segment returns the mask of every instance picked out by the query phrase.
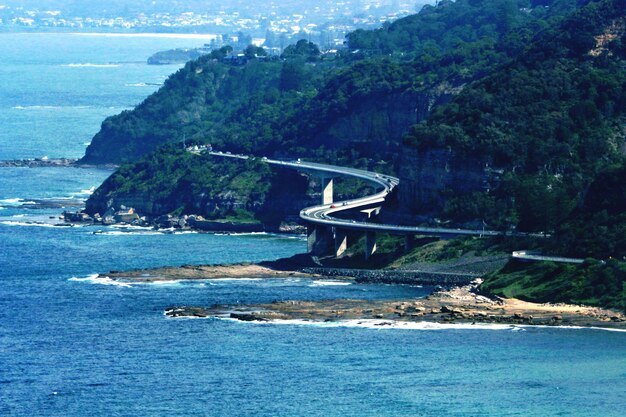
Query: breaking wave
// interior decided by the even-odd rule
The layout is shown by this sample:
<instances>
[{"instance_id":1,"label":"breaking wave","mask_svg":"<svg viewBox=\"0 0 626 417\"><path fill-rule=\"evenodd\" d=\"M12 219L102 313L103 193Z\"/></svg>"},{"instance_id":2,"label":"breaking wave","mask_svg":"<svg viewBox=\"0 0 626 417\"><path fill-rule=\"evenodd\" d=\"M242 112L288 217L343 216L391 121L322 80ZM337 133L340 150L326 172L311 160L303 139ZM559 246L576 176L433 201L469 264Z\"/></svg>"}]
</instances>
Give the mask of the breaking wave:
<instances>
[{"instance_id":1,"label":"breaking wave","mask_svg":"<svg viewBox=\"0 0 626 417\"><path fill-rule=\"evenodd\" d=\"M303 320L272 320L265 322L258 321L246 322L235 319L223 317L209 317L222 320L233 321L249 324L274 325L287 325L310 326L330 328L361 328L383 330L381 329L400 330L504 330L515 332L524 332L529 329L548 329L571 330L598 330L616 332L626 332L626 329L619 329L596 327L570 326L519 325L515 324L477 323L445 323L423 322L409 322L378 319L360 319L326 322Z\"/></svg>"},{"instance_id":2,"label":"breaking wave","mask_svg":"<svg viewBox=\"0 0 626 417\"><path fill-rule=\"evenodd\" d=\"M93 107L88 105L70 106L64 106L42 105L35 105L23 106L19 105L17 106L13 106L12 109L19 110L51 110L74 109L86 109Z\"/></svg>"},{"instance_id":3,"label":"breaking wave","mask_svg":"<svg viewBox=\"0 0 626 417\"><path fill-rule=\"evenodd\" d=\"M127 283L114 280L108 277L100 277L99 274L94 274L83 278L75 277L69 278L68 281L102 285L116 286L125 287L132 287L131 283Z\"/></svg>"},{"instance_id":4,"label":"breaking wave","mask_svg":"<svg viewBox=\"0 0 626 417\"><path fill-rule=\"evenodd\" d=\"M314 280L312 284L309 286L313 287L332 286L343 286L352 285L352 282L347 281L333 280Z\"/></svg>"}]
</instances>

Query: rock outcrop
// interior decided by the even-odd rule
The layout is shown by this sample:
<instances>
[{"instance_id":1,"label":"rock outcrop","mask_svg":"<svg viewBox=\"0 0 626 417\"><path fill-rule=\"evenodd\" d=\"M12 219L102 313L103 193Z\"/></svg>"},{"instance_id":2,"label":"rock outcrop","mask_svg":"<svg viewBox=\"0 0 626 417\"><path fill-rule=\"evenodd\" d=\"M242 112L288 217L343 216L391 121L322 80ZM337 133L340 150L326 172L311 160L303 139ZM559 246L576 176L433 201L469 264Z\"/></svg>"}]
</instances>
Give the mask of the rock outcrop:
<instances>
[{"instance_id":1,"label":"rock outcrop","mask_svg":"<svg viewBox=\"0 0 626 417\"><path fill-rule=\"evenodd\" d=\"M443 207L447 198L451 195L468 194L472 192L486 190L490 185L491 177L489 168L484 162L474 159L460 158L450 149L429 149L424 152L413 147L405 146L400 154L400 160L398 166L398 173L401 183L398 196L402 210L406 212L425 214L435 213Z\"/></svg>"}]
</instances>

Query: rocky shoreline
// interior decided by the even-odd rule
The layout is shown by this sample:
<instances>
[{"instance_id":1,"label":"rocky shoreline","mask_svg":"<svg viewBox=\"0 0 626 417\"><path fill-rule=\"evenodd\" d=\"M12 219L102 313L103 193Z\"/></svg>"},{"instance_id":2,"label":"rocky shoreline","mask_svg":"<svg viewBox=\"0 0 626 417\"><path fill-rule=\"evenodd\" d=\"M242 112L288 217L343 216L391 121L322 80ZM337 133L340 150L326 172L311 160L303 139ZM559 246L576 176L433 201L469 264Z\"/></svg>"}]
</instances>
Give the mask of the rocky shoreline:
<instances>
[{"instance_id":1,"label":"rocky shoreline","mask_svg":"<svg viewBox=\"0 0 626 417\"><path fill-rule=\"evenodd\" d=\"M65 167L76 166L77 159L65 158L45 158L24 159L16 160L0 160L0 167L27 167L31 168L40 167Z\"/></svg>"},{"instance_id":2,"label":"rocky shoreline","mask_svg":"<svg viewBox=\"0 0 626 417\"><path fill-rule=\"evenodd\" d=\"M470 285L440 290L423 299L384 301L358 300L288 301L279 301L267 304L231 305L215 305L207 308L187 306L175 306L164 310L167 317L226 318L249 322L257 322L304 321L313 323L330 322L344 322L357 320L378 320L378 325L389 325L414 323L461 324L484 324L517 325L594 327L621 330L626 330L626 316L615 311L592 307L561 304L538 304L515 299L503 299L487 297L476 292L478 281Z\"/></svg>"},{"instance_id":3,"label":"rocky shoreline","mask_svg":"<svg viewBox=\"0 0 626 417\"><path fill-rule=\"evenodd\" d=\"M269 229L261 222L241 222L222 220L210 220L198 215L186 215L176 216L169 214L158 216L143 216L131 209L111 210L103 214L97 213L92 215L84 211L67 211L63 212L64 221L69 224L123 225L145 227L151 227L157 229L195 230L209 232L230 232L241 233L270 232L294 234L301 234L306 232L306 227L295 223L282 223L277 229Z\"/></svg>"},{"instance_id":4,"label":"rocky shoreline","mask_svg":"<svg viewBox=\"0 0 626 417\"><path fill-rule=\"evenodd\" d=\"M195 306L171 306L164 311L167 317L228 318L242 321L265 322L305 321L313 323L342 322L353 320L377 320L389 324L432 323L443 324L491 324L514 325L566 326L597 327L626 330L626 316L619 312L602 308L565 304L535 303L514 299L504 299L481 293L480 288L481 279L474 279L470 284L436 288L435 292L423 299L410 299L383 301L346 299L311 301L282 301L266 304ZM319 273L321 269L307 269L307 265L297 268L298 260L287 259L259 264L246 264L172 267L126 271L114 271L100 276L127 282L153 282L157 281L264 278L271 279L291 278L295 277L317 279L330 276L334 279L364 282L348 275ZM413 284L421 283L418 276Z\"/></svg>"},{"instance_id":5,"label":"rocky shoreline","mask_svg":"<svg viewBox=\"0 0 626 417\"><path fill-rule=\"evenodd\" d=\"M222 279L239 279L262 278L270 279L281 278L319 278L319 275L307 273L296 270L282 270L259 264L245 263L240 264L222 265L186 265L179 267L167 267L151 269L142 269L127 271L112 271L106 274L100 274L101 278L107 277L113 279L121 281L138 282L153 282L179 280L199 280Z\"/></svg>"},{"instance_id":6,"label":"rocky shoreline","mask_svg":"<svg viewBox=\"0 0 626 417\"><path fill-rule=\"evenodd\" d=\"M17 167L38 168L61 167L90 168L113 169L119 167L115 164L99 164L95 165L91 164L78 164L79 159L69 158L53 158L43 157L41 158L9 160L0 160L0 167Z\"/></svg>"}]
</instances>

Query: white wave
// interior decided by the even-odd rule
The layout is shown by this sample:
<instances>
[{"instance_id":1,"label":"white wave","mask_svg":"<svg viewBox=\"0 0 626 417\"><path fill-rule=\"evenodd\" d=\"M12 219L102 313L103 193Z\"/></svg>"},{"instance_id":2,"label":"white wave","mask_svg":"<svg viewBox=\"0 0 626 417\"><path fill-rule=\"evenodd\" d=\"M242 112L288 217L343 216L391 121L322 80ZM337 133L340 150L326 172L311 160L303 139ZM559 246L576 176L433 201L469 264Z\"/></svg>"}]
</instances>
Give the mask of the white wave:
<instances>
[{"instance_id":1,"label":"white wave","mask_svg":"<svg viewBox=\"0 0 626 417\"><path fill-rule=\"evenodd\" d=\"M245 322L235 319L223 317L216 317L223 320L234 321L247 324L280 325L288 325L311 326L329 328L347 327L348 328L361 328L382 330L386 329L395 330L478 330L505 330L515 332L522 332L534 328L545 329L574 330L597 330L626 333L626 329L620 329L596 327L570 326L523 325L513 324L477 323L473 324L469 323L445 323L423 322L410 322L389 320L373 319L358 319L326 322L297 319L291 320L272 320L264 322L258 321Z\"/></svg>"},{"instance_id":2,"label":"white wave","mask_svg":"<svg viewBox=\"0 0 626 417\"><path fill-rule=\"evenodd\" d=\"M6 199L0 200L0 204L5 205L17 206L26 205L31 205L36 204L36 202L22 199L20 198L9 198L11 199Z\"/></svg>"},{"instance_id":3,"label":"white wave","mask_svg":"<svg viewBox=\"0 0 626 417\"><path fill-rule=\"evenodd\" d=\"M0 224L11 226L35 227L45 227L49 228L56 227L62 227L55 224L36 222L31 222L9 221L0 221ZM68 226L63 226L64 227L70 227Z\"/></svg>"},{"instance_id":4,"label":"white wave","mask_svg":"<svg viewBox=\"0 0 626 417\"><path fill-rule=\"evenodd\" d=\"M141 226L129 225L115 224L107 227L111 228L119 230L113 230L105 231L99 230L93 234L97 234L117 236L122 235L145 235L143 236L152 235L175 234L197 234L200 232L193 230L181 230L172 228L162 229L155 229L149 226Z\"/></svg>"},{"instance_id":5,"label":"white wave","mask_svg":"<svg viewBox=\"0 0 626 417\"><path fill-rule=\"evenodd\" d=\"M79 282L83 282L91 284L108 285L124 287L132 287L131 283L122 282L114 280L108 277L100 277L98 274L94 274L83 278L73 277L68 279L68 281Z\"/></svg>"},{"instance_id":6,"label":"white wave","mask_svg":"<svg viewBox=\"0 0 626 417\"><path fill-rule=\"evenodd\" d=\"M127 87L147 87L148 85L148 84L141 82L139 83L128 83L124 85Z\"/></svg>"},{"instance_id":7,"label":"white wave","mask_svg":"<svg viewBox=\"0 0 626 417\"><path fill-rule=\"evenodd\" d=\"M93 107L86 105L84 106L63 106L43 105L21 106L13 106L12 109L19 110L50 110L73 109L85 109Z\"/></svg>"},{"instance_id":8,"label":"white wave","mask_svg":"<svg viewBox=\"0 0 626 417\"><path fill-rule=\"evenodd\" d=\"M120 66L120 64L105 64L85 63L72 63L68 64L63 64L62 67L81 68L87 67L92 68L115 68Z\"/></svg>"},{"instance_id":9,"label":"white wave","mask_svg":"<svg viewBox=\"0 0 626 417\"><path fill-rule=\"evenodd\" d=\"M257 278L213 278L205 281L214 282L247 282L262 281L266 281L269 279Z\"/></svg>"},{"instance_id":10,"label":"white wave","mask_svg":"<svg viewBox=\"0 0 626 417\"><path fill-rule=\"evenodd\" d=\"M335 280L314 280L312 284L310 286L314 287L319 286L343 286L352 285L352 282Z\"/></svg>"},{"instance_id":11,"label":"white wave","mask_svg":"<svg viewBox=\"0 0 626 417\"><path fill-rule=\"evenodd\" d=\"M72 195L70 196L57 196L47 197L40 200L43 201L50 201L54 202L57 201L70 200L74 200L77 198L74 196L82 195L79 193L72 193Z\"/></svg>"},{"instance_id":12,"label":"white wave","mask_svg":"<svg viewBox=\"0 0 626 417\"><path fill-rule=\"evenodd\" d=\"M96 188L97 187L93 186L88 189L84 189L79 191L80 192L71 193L72 196L77 196L92 195Z\"/></svg>"},{"instance_id":13,"label":"white wave","mask_svg":"<svg viewBox=\"0 0 626 417\"><path fill-rule=\"evenodd\" d=\"M174 286L178 286L182 285L183 281L184 280L154 280L156 281L138 282L133 282L132 285L139 285L160 286L166 286L170 287Z\"/></svg>"},{"instance_id":14,"label":"white wave","mask_svg":"<svg viewBox=\"0 0 626 417\"><path fill-rule=\"evenodd\" d=\"M459 329L476 330L514 330L520 326L505 324L485 324L455 323L443 324L445 323L421 322L409 322L389 320L373 319L355 319L349 320L329 322L325 322L301 320L274 320L265 323L289 325L305 325L323 327L345 327L375 329L395 329L418 330L455 330Z\"/></svg>"},{"instance_id":15,"label":"white wave","mask_svg":"<svg viewBox=\"0 0 626 417\"><path fill-rule=\"evenodd\" d=\"M75 277L69 278L68 281L89 283L90 284L107 285L125 287L129 288L136 286L166 286L170 287L179 286L184 282L181 280L166 280L143 282L132 282L115 280L108 277L103 277L98 274L94 274L83 278Z\"/></svg>"},{"instance_id":16,"label":"white wave","mask_svg":"<svg viewBox=\"0 0 626 417\"><path fill-rule=\"evenodd\" d=\"M615 332L626 332L626 329L605 328L601 327L591 326L587 327L583 326L565 325L560 326L538 325L519 325L516 327L525 328L538 328L547 329L580 330L599 330Z\"/></svg>"},{"instance_id":17,"label":"white wave","mask_svg":"<svg viewBox=\"0 0 626 417\"><path fill-rule=\"evenodd\" d=\"M109 227L114 228L124 229L135 230L154 230L152 227L148 226L125 225L120 224L114 224L109 226Z\"/></svg>"},{"instance_id":18,"label":"white wave","mask_svg":"<svg viewBox=\"0 0 626 417\"><path fill-rule=\"evenodd\" d=\"M163 315L167 318L174 318L177 320L186 320L203 319L207 319L211 317L188 316L182 316L172 317L167 314L171 311L167 310L163 311Z\"/></svg>"},{"instance_id":19,"label":"white wave","mask_svg":"<svg viewBox=\"0 0 626 417\"><path fill-rule=\"evenodd\" d=\"M131 235L136 236L142 236L161 235L162 233L155 231L150 232L148 231L98 231L92 233L94 234L106 236L127 236Z\"/></svg>"},{"instance_id":20,"label":"white wave","mask_svg":"<svg viewBox=\"0 0 626 417\"><path fill-rule=\"evenodd\" d=\"M461 329L474 330L504 330L519 331L519 325L479 323L475 324L465 323L449 323L449 324L429 322L409 322L389 320L373 319L359 319L339 321L331 321L327 322L296 319L291 320L272 320L264 322L244 322L248 323L310 326L332 328L344 327L351 328L382 329L424 330L457 330ZM240 321L238 319L224 318L228 320Z\"/></svg>"},{"instance_id":21,"label":"white wave","mask_svg":"<svg viewBox=\"0 0 626 417\"><path fill-rule=\"evenodd\" d=\"M0 204L14 204L18 203L23 200L18 198L15 198L11 199L6 199L0 200Z\"/></svg>"},{"instance_id":22,"label":"white wave","mask_svg":"<svg viewBox=\"0 0 626 417\"><path fill-rule=\"evenodd\" d=\"M269 236L270 234L266 232L217 232L219 233L214 233L214 235L219 236L252 236L267 235Z\"/></svg>"}]
</instances>

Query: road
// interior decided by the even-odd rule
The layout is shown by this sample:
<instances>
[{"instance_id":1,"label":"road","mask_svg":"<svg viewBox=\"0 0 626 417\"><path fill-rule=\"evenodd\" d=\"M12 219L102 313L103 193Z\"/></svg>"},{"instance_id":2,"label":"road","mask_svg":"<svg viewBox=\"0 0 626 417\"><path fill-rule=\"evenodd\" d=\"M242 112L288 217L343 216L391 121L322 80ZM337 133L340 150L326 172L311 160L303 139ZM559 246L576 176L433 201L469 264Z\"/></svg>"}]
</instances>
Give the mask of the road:
<instances>
[{"instance_id":1,"label":"road","mask_svg":"<svg viewBox=\"0 0 626 417\"><path fill-rule=\"evenodd\" d=\"M301 171L351 177L360 179L371 183L382 190L374 194L355 199L304 208L300 213L301 218L310 223L351 230L368 232L384 232L394 234L411 234L447 236L496 236L505 234L499 231L476 229L442 228L408 226L376 223L344 219L332 216L332 214L344 211L357 209L383 203L385 199L399 184L400 180L395 177L358 169L303 161L299 160L293 161L276 160L263 157L254 159L273 165L291 168ZM216 156L247 160L253 158L249 156L212 151L206 153Z\"/></svg>"},{"instance_id":2,"label":"road","mask_svg":"<svg viewBox=\"0 0 626 417\"><path fill-rule=\"evenodd\" d=\"M503 235L521 237L535 237L544 238L550 236L542 233L505 232L490 230L424 227L374 223L340 218L331 215L343 211L363 208L383 203L385 199L401 181L395 177L358 169L303 161L299 159L294 161L275 160L264 157L260 158L221 152L213 151L206 153L216 156L246 160L251 159L259 160L268 164L321 174L331 174L328 176L344 176L356 178L370 182L382 190L374 194L356 199L341 201L304 208L300 213L301 218L310 223L350 230L366 232L383 232L393 234L417 235L456 236L498 236ZM584 262L584 259L559 257L543 256L522 251L515 251L511 254L513 258L531 261L545 261L580 264Z\"/></svg>"},{"instance_id":3,"label":"road","mask_svg":"<svg viewBox=\"0 0 626 417\"><path fill-rule=\"evenodd\" d=\"M545 261L550 262L563 263L582 264L585 259L577 258L558 257L552 256L543 256L535 253L524 251L513 251L511 257L517 259L531 261Z\"/></svg>"}]
</instances>

